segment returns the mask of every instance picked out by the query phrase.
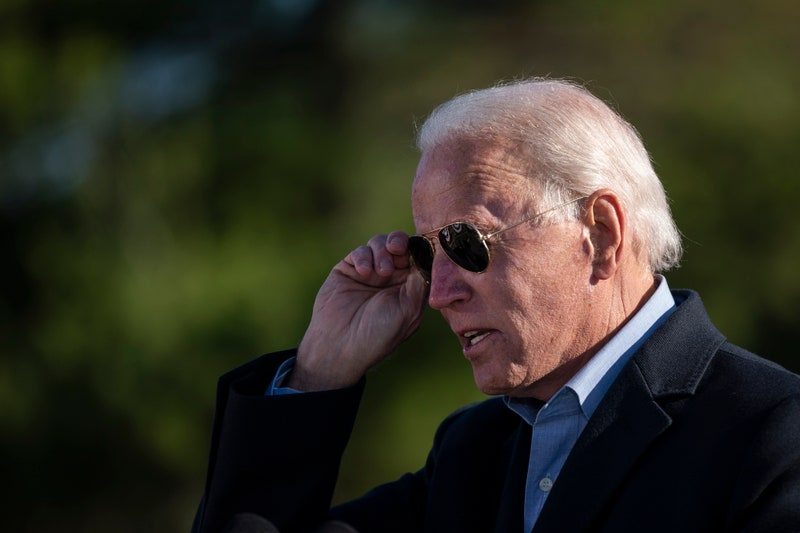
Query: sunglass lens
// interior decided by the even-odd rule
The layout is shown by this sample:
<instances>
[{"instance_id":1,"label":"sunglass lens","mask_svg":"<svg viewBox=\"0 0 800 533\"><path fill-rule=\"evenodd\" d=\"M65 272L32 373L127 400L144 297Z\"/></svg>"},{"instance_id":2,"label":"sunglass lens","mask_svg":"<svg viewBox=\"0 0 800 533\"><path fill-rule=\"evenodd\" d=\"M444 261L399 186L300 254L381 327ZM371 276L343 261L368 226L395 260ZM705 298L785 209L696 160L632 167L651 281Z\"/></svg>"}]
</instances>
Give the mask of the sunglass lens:
<instances>
[{"instance_id":1,"label":"sunglass lens","mask_svg":"<svg viewBox=\"0 0 800 533\"><path fill-rule=\"evenodd\" d=\"M469 223L455 223L447 226L440 231L439 236L440 243L447 254L456 264L465 269L474 272L483 272L489 265L489 255L488 250L478 230Z\"/></svg>"},{"instance_id":2,"label":"sunglass lens","mask_svg":"<svg viewBox=\"0 0 800 533\"><path fill-rule=\"evenodd\" d=\"M433 261L434 253L431 243L424 237L417 235L409 237L408 250L414 264L426 281L430 281Z\"/></svg>"}]
</instances>

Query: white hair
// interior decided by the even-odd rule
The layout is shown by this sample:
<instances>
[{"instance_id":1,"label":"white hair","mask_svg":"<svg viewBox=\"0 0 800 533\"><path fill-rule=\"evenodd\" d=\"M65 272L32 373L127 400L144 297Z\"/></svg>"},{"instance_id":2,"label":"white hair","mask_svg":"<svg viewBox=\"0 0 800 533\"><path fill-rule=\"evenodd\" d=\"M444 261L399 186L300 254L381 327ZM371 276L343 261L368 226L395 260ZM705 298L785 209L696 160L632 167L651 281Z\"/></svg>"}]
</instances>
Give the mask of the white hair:
<instances>
[{"instance_id":1,"label":"white hair","mask_svg":"<svg viewBox=\"0 0 800 533\"><path fill-rule=\"evenodd\" d=\"M634 127L586 89L570 81L536 78L501 85L460 95L436 108L423 124L418 133L417 146L424 153L439 145L464 139L501 140L519 144L531 165L525 170L536 185L540 206L553 206L588 195L601 188L608 188L617 194L628 217L634 251L644 252L651 271L661 272L677 265L682 253L681 237L672 217L663 186L656 174L640 137ZM561 210L568 216L577 217L580 208Z\"/></svg>"}]
</instances>

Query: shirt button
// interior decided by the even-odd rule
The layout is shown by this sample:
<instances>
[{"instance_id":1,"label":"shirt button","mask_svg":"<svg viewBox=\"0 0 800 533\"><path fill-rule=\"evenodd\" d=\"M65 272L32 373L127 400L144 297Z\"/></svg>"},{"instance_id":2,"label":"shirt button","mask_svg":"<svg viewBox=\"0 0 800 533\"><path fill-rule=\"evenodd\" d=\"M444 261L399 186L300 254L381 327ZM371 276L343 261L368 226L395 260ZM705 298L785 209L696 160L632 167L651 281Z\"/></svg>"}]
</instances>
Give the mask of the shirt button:
<instances>
[{"instance_id":1,"label":"shirt button","mask_svg":"<svg viewBox=\"0 0 800 533\"><path fill-rule=\"evenodd\" d=\"M548 492L552 489L553 483L553 482L549 477L545 477L540 480L539 485L540 490L544 492Z\"/></svg>"}]
</instances>

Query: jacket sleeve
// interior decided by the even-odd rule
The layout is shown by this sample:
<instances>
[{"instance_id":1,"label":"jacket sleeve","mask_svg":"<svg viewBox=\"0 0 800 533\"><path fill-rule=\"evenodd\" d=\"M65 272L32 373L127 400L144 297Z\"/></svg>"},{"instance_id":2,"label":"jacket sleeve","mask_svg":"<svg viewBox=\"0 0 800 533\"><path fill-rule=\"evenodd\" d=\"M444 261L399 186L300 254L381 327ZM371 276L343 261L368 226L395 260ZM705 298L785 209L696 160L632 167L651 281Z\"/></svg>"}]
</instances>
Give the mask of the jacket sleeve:
<instances>
[{"instance_id":1,"label":"jacket sleeve","mask_svg":"<svg viewBox=\"0 0 800 533\"><path fill-rule=\"evenodd\" d=\"M364 385L363 381L346 389L281 396L265 396L265 391L279 365L296 353L292 350L266 355L228 373L219 379L205 491L192 530L197 533L214 533L222 530L235 514L252 513L268 519L283 533L309 531L327 517L341 457L350 435Z\"/></svg>"},{"instance_id":2,"label":"jacket sleeve","mask_svg":"<svg viewBox=\"0 0 800 533\"><path fill-rule=\"evenodd\" d=\"M378 486L359 498L335 507L331 512L331 517L351 525L360 533L406 533L424 530L428 507L430 482L434 476L445 438L453 424L463 413L463 409L448 416L437 429L432 448L429 453L424 467L417 472L405 474L395 481Z\"/></svg>"}]
</instances>

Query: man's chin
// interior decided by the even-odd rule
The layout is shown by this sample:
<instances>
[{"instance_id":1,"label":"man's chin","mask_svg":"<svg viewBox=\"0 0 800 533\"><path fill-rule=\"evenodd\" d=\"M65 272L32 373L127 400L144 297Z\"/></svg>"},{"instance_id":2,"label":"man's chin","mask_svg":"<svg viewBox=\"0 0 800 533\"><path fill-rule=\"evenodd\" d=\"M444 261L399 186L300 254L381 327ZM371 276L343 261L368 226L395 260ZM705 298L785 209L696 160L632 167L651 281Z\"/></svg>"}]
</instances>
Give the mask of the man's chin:
<instances>
[{"instance_id":1,"label":"man's chin","mask_svg":"<svg viewBox=\"0 0 800 533\"><path fill-rule=\"evenodd\" d=\"M519 381L512 380L506 375L501 376L496 373L487 372L486 368L477 368L473 366L473 375L476 386L482 393L491 396L530 397L539 397L540 389L543 382L539 381L530 384Z\"/></svg>"},{"instance_id":2,"label":"man's chin","mask_svg":"<svg viewBox=\"0 0 800 533\"><path fill-rule=\"evenodd\" d=\"M473 375L475 383L478 389L483 393L490 396L496 396L505 395L514 390L514 388L511 384L503 380L498 379L497 376L473 368Z\"/></svg>"}]
</instances>

